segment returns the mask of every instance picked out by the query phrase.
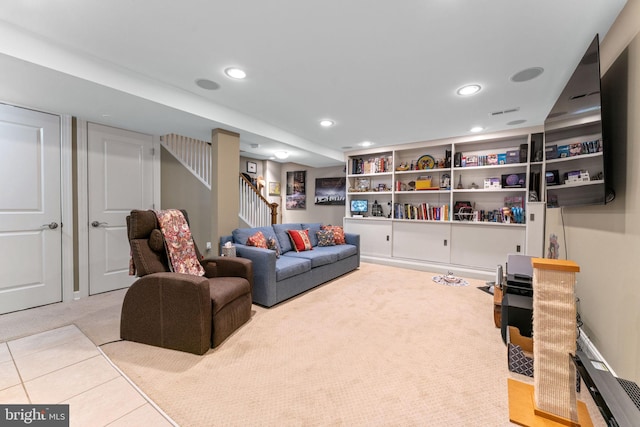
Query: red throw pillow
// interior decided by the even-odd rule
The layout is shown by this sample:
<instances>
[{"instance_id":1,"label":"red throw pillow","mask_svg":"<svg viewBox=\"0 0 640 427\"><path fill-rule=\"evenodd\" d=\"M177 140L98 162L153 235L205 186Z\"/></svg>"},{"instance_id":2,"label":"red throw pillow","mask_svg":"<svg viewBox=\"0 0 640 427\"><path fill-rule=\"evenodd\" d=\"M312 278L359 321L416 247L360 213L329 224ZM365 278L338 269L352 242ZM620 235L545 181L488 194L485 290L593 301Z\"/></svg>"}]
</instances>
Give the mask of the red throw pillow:
<instances>
[{"instance_id":1,"label":"red throw pillow","mask_svg":"<svg viewBox=\"0 0 640 427\"><path fill-rule=\"evenodd\" d=\"M329 230L333 231L334 235L334 240L336 245L346 244L346 242L343 227L341 226L337 226L327 225L322 227L323 230Z\"/></svg>"},{"instance_id":2,"label":"red throw pillow","mask_svg":"<svg viewBox=\"0 0 640 427\"><path fill-rule=\"evenodd\" d=\"M297 252L312 250L312 245L309 236L309 229L304 230L287 230L287 234L288 233L293 246Z\"/></svg>"},{"instance_id":3,"label":"red throw pillow","mask_svg":"<svg viewBox=\"0 0 640 427\"><path fill-rule=\"evenodd\" d=\"M261 248L268 249L268 245L265 237L261 231L257 231L257 232L248 238L247 239L247 246L252 246Z\"/></svg>"}]
</instances>

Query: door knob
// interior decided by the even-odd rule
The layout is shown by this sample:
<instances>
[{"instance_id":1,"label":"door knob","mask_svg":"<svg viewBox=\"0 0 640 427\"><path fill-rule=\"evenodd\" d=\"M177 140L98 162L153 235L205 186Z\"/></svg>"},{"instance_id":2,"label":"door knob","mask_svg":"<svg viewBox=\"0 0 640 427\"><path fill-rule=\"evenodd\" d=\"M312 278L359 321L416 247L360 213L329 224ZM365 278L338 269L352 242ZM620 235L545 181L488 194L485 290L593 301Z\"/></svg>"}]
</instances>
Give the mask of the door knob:
<instances>
[{"instance_id":1,"label":"door knob","mask_svg":"<svg viewBox=\"0 0 640 427\"><path fill-rule=\"evenodd\" d=\"M44 224L40 227L46 227L53 230L54 229L58 228L58 223L56 222L52 222L48 224Z\"/></svg>"},{"instance_id":2,"label":"door knob","mask_svg":"<svg viewBox=\"0 0 640 427\"><path fill-rule=\"evenodd\" d=\"M92 223L91 221L91 226L95 228L99 227L103 225L108 225L108 223L106 222L93 221Z\"/></svg>"}]
</instances>

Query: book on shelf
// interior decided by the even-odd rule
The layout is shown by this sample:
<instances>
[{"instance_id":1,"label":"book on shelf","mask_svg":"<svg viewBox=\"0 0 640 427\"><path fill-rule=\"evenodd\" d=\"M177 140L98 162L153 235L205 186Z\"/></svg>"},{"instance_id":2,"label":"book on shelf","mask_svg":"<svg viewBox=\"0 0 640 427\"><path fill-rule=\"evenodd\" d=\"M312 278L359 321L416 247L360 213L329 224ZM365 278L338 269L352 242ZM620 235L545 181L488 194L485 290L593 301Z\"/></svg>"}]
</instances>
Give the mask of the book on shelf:
<instances>
[{"instance_id":1,"label":"book on shelf","mask_svg":"<svg viewBox=\"0 0 640 427\"><path fill-rule=\"evenodd\" d=\"M379 157L372 157L367 159L361 158L355 158L351 159L351 174L369 174L390 172L392 169L392 156L381 156Z\"/></svg>"},{"instance_id":2,"label":"book on shelf","mask_svg":"<svg viewBox=\"0 0 640 427\"><path fill-rule=\"evenodd\" d=\"M421 203L416 205L408 204L396 203L394 207L394 219L401 219L423 220L430 221L449 221L449 208L448 204L442 205L432 206L428 203Z\"/></svg>"},{"instance_id":3,"label":"book on shelf","mask_svg":"<svg viewBox=\"0 0 640 427\"><path fill-rule=\"evenodd\" d=\"M466 158L465 166L467 167L478 166L478 156L476 155L467 155Z\"/></svg>"}]
</instances>

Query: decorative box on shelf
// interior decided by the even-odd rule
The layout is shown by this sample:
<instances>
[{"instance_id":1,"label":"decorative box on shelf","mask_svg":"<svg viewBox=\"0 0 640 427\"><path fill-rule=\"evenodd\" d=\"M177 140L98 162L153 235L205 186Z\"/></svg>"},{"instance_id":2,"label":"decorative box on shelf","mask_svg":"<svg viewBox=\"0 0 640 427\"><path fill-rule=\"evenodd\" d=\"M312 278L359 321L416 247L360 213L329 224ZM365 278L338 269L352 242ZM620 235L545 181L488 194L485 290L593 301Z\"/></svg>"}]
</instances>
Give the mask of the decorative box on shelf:
<instances>
[{"instance_id":1,"label":"decorative box on shelf","mask_svg":"<svg viewBox=\"0 0 640 427\"><path fill-rule=\"evenodd\" d=\"M501 182L501 178L494 177L496 178L485 178L484 181L484 189L498 189L502 188Z\"/></svg>"},{"instance_id":2,"label":"decorative box on shelf","mask_svg":"<svg viewBox=\"0 0 640 427\"><path fill-rule=\"evenodd\" d=\"M428 190L432 188L432 177L430 176L421 176L416 180L415 187L416 185L416 190Z\"/></svg>"}]
</instances>

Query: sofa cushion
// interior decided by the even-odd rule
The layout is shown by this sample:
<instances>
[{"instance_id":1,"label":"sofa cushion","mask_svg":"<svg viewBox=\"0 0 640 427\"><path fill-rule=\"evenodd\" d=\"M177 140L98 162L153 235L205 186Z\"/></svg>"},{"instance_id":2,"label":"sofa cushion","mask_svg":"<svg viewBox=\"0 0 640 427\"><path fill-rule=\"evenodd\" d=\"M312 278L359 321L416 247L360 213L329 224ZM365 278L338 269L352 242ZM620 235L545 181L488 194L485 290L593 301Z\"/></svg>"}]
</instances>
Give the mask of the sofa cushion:
<instances>
[{"instance_id":1,"label":"sofa cushion","mask_svg":"<svg viewBox=\"0 0 640 427\"><path fill-rule=\"evenodd\" d=\"M253 235L258 231L261 231L266 239L273 238L277 238L274 230L270 225L265 227L245 228L237 228L232 231L234 242L239 244L246 245L247 243L247 239ZM282 251L282 247L280 247L281 253Z\"/></svg>"},{"instance_id":2,"label":"sofa cushion","mask_svg":"<svg viewBox=\"0 0 640 427\"><path fill-rule=\"evenodd\" d=\"M267 240L264 235L261 231L258 231L251 236L247 238L247 245L261 248L268 249L268 245Z\"/></svg>"},{"instance_id":3,"label":"sofa cushion","mask_svg":"<svg viewBox=\"0 0 640 427\"><path fill-rule=\"evenodd\" d=\"M298 230L302 230L301 224L297 223L290 223L286 224L274 224L273 229L277 238L280 248L282 254L287 252L293 250L290 239L289 235L286 231L291 229Z\"/></svg>"},{"instance_id":4,"label":"sofa cushion","mask_svg":"<svg viewBox=\"0 0 640 427\"><path fill-rule=\"evenodd\" d=\"M316 232L317 238L318 243L317 246L322 247L331 246L335 246L334 233L332 230L320 230Z\"/></svg>"},{"instance_id":5,"label":"sofa cushion","mask_svg":"<svg viewBox=\"0 0 640 427\"><path fill-rule=\"evenodd\" d=\"M339 260L347 258L351 256L357 255L358 251L357 246L349 244L342 245L338 245L326 248L330 250L337 254Z\"/></svg>"},{"instance_id":6,"label":"sofa cushion","mask_svg":"<svg viewBox=\"0 0 640 427\"><path fill-rule=\"evenodd\" d=\"M312 250L312 246L309 237L309 229L303 230L286 230L289 235L292 245L296 252Z\"/></svg>"},{"instance_id":7,"label":"sofa cushion","mask_svg":"<svg viewBox=\"0 0 640 427\"><path fill-rule=\"evenodd\" d=\"M332 230L334 233L334 240L336 245L341 245L346 243L346 242L344 234L344 230L342 226L337 226L327 225L322 227L323 230Z\"/></svg>"},{"instance_id":8,"label":"sofa cushion","mask_svg":"<svg viewBox=\"0 0 640 427\"><path fill-rule=\"evenodd\" d=\"M339 259L338 253L335 251L328 250L327 251L328 247L315 247L313 251L295 252L291 251L286 254L286 257L308 259L311 263L311 268L319 267L320 266L330 264L338 261Z\"/></svg>"},{"instance_id":9,"label":"sofa cushion","mask_svg":"<svg viewBox=\"0 0 640 427\"><path fill-rule=\"evenodd\" d=\"M312 246L314 247L318 245L317 234L317 232L321 230L322 223L302 223L301 226L302 229L309 229L309 235L311 242Z\"/></svg>"},{"instance_id":10,"label":"sofa cushion","mask_svg":"<svg viewBox=\"0 0 640 427\"><path fill-rule=\"evenodd\" d=\"M311 261L308 259L298 258L286 256L282 256L276 260L276 282L307 272L311 270ZM288 254L296 254L296 252L289 251Z\"/></svg>"}]
</instances>

